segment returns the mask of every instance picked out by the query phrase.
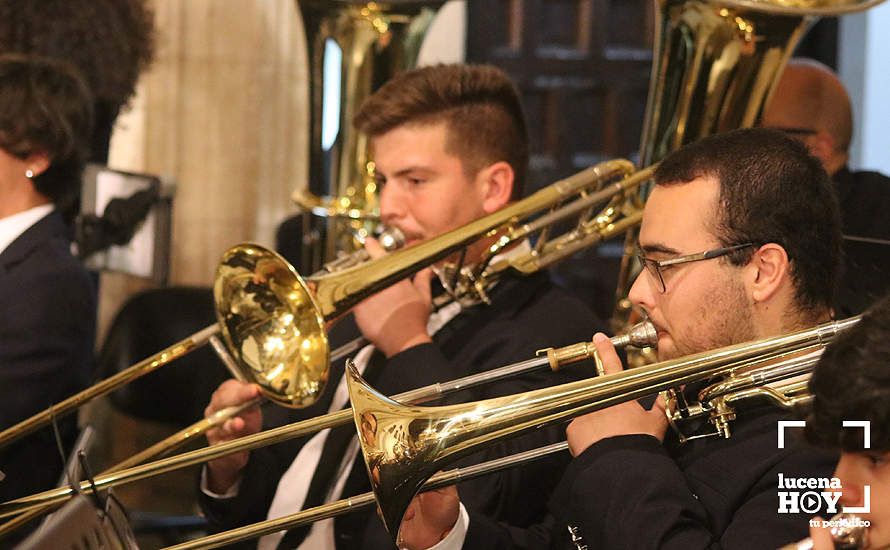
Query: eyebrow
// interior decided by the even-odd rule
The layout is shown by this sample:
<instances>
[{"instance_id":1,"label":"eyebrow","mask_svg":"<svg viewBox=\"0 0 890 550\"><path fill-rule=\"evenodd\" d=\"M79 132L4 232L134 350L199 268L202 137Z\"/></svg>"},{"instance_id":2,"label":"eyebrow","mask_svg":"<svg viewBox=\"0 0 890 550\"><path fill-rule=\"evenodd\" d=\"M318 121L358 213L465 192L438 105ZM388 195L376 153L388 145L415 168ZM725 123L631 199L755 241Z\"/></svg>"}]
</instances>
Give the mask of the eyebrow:
<instances>
[{"instance_id":1,"label":"eyebrow","mask_svg":"<svg viewBox=\"0 0 890 550\"><path fill-rule=\"evenodd\" d=\"M644 253L649 254L657 253L677 255L679 251L666 245L659 243L654 243L650 244L645 244L647 245L638 244L638 246Z\"/></svg>"},{"instance_id":2,"label":"eyebrow","mask_svg":"<svg viewBox=\"0 0 890 550\"><path fill-rule=\"evenodd\" d=\"M419 172L429 174L435 173L432 169L422 166L414 166L410 166L399 170L393 174L389 175L385 174L378 170L375 171L375 175L379 177L383 177L385 179L403 177L409 174Z\"/></svg>"}]
</instances>

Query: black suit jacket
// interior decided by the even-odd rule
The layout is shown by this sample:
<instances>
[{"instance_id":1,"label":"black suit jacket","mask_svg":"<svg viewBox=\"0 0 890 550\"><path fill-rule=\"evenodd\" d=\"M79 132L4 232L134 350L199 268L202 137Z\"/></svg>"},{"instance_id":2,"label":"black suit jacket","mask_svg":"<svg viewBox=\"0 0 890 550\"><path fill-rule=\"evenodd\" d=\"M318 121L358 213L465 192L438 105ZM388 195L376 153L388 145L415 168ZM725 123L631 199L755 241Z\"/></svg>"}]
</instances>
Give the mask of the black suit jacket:
<instances>
[{"instance_id":1,"label":"black suit jacket","mask_svg":"<svg viewBox=\"0 0 890 550\"><path fill-rule=\"evenodd\" d=\"M462 312L435 335L433 343L414 347L389 359L371 384L382 393L391 395L439 381L445 381L531 358L540 349L589 339L602 326L584 305L550 283L546 275L539 275L504 281L492 292L492 305L478 305ZM567 455L461 484L458 492L468 509L517 526L529 526L545 513L547 497L568 460ZM289 442L252 453L237 497L226 500L202 499L202 506L215 531L264 520L279 480L306 440ZM573 380L592 373L591 365L576 365L559 373L543 372L517 377L450 396L445 402L462 402L515 393ZM334 523L337 548L392 548L392 543L372 509L343 516ZM554 427L487 449L464 462L473 463L564 439L563 427ZM289 421L323 414L330 405L332 391L342 375L344 365L333 365L334 371L323 399L308 409L287 415ZM370 490L363 463L359 457L343 495ZM256 546L254 540L244 548Z\"/></svg>"},{"instance_id":2,"label":"black suit jacket","mask_svg":"<svg viewBox=\"0 0 890 550\"><path fill-rule=\"evenodd\" d=\"M796 442L784 450L777 449L777 421L784 416L770 407L759 407L741 412L734 424L731 439L707 438L680 444L671 431L663 444L652 436L630 435L604 439L590 447L573 460L553 494L547 521L530 529L520 530L492 522L487 517L471 517L464 549L576 549L585 545L591 549L773 549L808 536L808 514L778 514L778 473L788 477L831 477L837 456ZM786 440L793 440L790 430Z\"/></svg>"},{"instance_id":3,"label":"black suit jacket","mask_svg":"<svg viewBox=\"0 0 890 550\"><path fill-rule=\"evenodd\" d=\"M54 211L29 228L0 254L0 428L6 428L38 412L83 388L90 378L95 330L96 305L93 286L88 274L79 262L72 257L66 228L59 214ZM50 427L0 449L0 468L8 477L0 483L0 497L3 501L54 487L61 473L62 462ZM71 445L76 434L76 415L70 415L59 422L66 449Z\"/></svg>"},{"instance_id":4,"label":"black suit jacket","mask_svg":"<svg viewBox=\"0 0 890 550\"><path fill-rule=\"evenodd\" d=\"M872 239L890 241L890 181L888 177L876 172L864 171L851 172L845 166L834 175L842 217L844 267L834 305L838 317L847 317L861 313L890 290L890 279L886 275L890 269L890 245L867 240Z\"/></svg>"}]
</instances>

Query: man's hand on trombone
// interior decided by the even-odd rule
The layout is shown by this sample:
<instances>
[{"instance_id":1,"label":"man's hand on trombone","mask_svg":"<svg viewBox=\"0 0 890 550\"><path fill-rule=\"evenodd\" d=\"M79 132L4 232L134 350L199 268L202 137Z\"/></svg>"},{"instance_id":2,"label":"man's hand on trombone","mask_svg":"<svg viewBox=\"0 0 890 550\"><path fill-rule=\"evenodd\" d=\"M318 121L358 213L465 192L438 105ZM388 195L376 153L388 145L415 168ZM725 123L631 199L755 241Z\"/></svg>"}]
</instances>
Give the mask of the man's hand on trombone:
<instances>
[{"instance_id":1,"label":"man's hand on trombone","mask_svg":"<svg viewBox=\"0 0 890 550\"><path fill-rule=\"evenodd\" d=\"M584 415L574 419L567 428L567 438L572 455L577 456L593 444L605 438L623 435L638 434L651 435L662 441L665 435L668 425L663 399L659 397L651 408L647 410L635 401L630 401ZM603 365L605 374L611 374L623 371L623 367L614 347L606 335L599 333L594 336L593 341Z\"/></svg>"},{"instance_id":2,"label":"man's hand on trombone","mask_svg":"<svg viewBox=\"0 0 890 550\"><path fill-rule=\"evenodd\" d=\"M233 454L208 462L207 467L207 488L215 493L224 494L240 479L241 472L248 462L249 452L245 451ZM229 419L219 427L209 430L206 435L209 444L214 445L259 432L262 426L262 413L260 407L252 407ZM239 405L260 397L260 389L257 385L230 379L219 386L212 396L210 403L205 410L205 417L209 417L216 412L227 407Z\"/></svg>"},{"instance_id":3,"label":"man's hand on trombone","mask_svg":"<svg viewBox=\"0 0 890 550\"><path fill-rule=\"evenodd\" d=\"M431 312L431 284L432 271L427 268L417 273L412 280L405 279L369 297L358 304L353 311L357 323L363 335L389 358L411 347L432 341L427 331L427 325ZM387 254L376 240L367 238L365 245L371 258L376 259Z\"/></svg>"},{"instance_id":4,"label":"man's hand on trombone","mask_svg":"<svg viewBox=\"0 0 890 550\"><path fill-rule=\"evenodd\" d=\"M433 547L446 537L456 523L460 512L460 502L456 486L451 485L416 495L407 509L400 526L398 545L400 550L422 550Z\"/></svg>"}]
</instances>

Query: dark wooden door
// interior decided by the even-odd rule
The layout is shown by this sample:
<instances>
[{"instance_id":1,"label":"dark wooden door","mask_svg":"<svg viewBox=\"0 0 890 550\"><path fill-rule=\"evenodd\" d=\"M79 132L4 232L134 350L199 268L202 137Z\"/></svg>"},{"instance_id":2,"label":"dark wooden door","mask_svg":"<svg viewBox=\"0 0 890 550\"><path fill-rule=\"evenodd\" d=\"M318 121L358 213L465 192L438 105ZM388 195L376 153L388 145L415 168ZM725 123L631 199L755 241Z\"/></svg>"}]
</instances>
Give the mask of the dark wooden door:
<instances>
[{"instance_id":1,"label":"dark wooden door","mask_svg":"<svg viewBox=\"0 0 890 550\"><path fill-rule=\"evenodd\" d=\"M519 86L529 127L531 154L528 193L602 160L620 157L636 160L647 97L656 5L655 0L467 0L467 60L474 63L489 63L503 68ZM618 239L577 255L555 268L555 275L584 299L604 318L611 317L623 239ZM798 54L814 57L834 67L836 47L836 19L830 18L820 22L798 49Z\"/></svg>"},{"instance_id":2,"label":"dark wooden door","mask_svg":"<svg viewBox=\"0 0 890 550\"><path fill-rule=\"evenodd\" d=\"M489 63L503 68L515 81L520 91L529 126L531 157L527 193L603 160L622 157L635 159L642 129L651 61L655 3L651 0L469 0L467 4L467 60L474 63ZM611 315L622 243L620 239L577 255L556 267L555 275L593 307L605 319Z\"/></svg>"},{"instance_id":3,"label":"dark wooden door","mask_svg":"<svg viewBox=\"0 0 890 550\"><path fill-rule=\"evenodd\" d=\"M531 188L541 186L605 159L632 155L637 151L645 105L650 66L654 3L650 0L473 0L468 3L467 57L470 62L494 64L504 69L516 82L521 92L528 120L531 140Z\"/></svg>"}]
</instances>

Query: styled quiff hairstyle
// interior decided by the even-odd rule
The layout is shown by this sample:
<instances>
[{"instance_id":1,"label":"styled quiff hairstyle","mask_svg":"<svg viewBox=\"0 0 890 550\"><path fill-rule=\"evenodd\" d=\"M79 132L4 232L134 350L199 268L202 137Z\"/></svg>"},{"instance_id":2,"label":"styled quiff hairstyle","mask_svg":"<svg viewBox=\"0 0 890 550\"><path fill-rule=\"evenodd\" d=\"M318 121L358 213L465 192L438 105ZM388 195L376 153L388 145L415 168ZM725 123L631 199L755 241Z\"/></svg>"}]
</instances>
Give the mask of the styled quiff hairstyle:
<instances>
[{"instance_id":1,"label":"styled quiff hairstyle","mask_svg":"<svg viewBox=\"0 0 890 550\"><path fill-rule=\"evenodd\" d=\"M757 128L737 130L704 138L684 147L665 158L655 171L656 185L673 185L687 183L699 178L713 178L720 185L714 233L724 247L753 242L758 247L767 243L776 243L783 247L789 259L798 312L808 318L817 316L832 304L841 257L841 240L839 208L834 188L820 161L811 155L804 145L776 130ZM729 254L726 258L733 265L740 266L748 264L756 248L748 247Z\"/></svg>"},{"instance_id":2,"label":"styled quiff hairstyle","mask_svg":"<svg viewBox=\"0 0 890 550\"><path fill-rule=\"evenodd\" d=\"M50 59L16 55L0 56L0 148L16 158L23 159L34 153L45 153L49 158L50 164L46 170L32 178L35 189L58 206L66 206L79 192L82 172L87 156L92 117L92 98L86 84L73 67L66 63Z\"/></svg>"},{"instance_id":3,"label":"styled quiff hairstyle","mask_svg":"<svg viewBox=\"0 0 890 550\"><path fill-rule=\"evenodd\" d=\"M870 449L881 452L890 451L890 295L879 301L867 311L859 322L836 337L824 351L809 381L809 390L814 396L805 432L808 441L819 446L851 452L864 451L864 430L860 428L843 427L843 420L870 420Z\"/></svg>"},{"instance_id":4,"label":"styled quiff hairstyle","mask_svg":"<svg viewBox=\"0 0 890 550\"><path fill-rule=\"evenodd\" d=\"M514 170L513 199L520 198L525 183L528 161L528 140L526 126L517 89L506 74L496 67L481 65L436 65L400 73L384 85L364 102L353 121L355 128L373 138L403 125L429 125L446 122L448 132L446 151L461 159L466 177L472 177L485 167L499 161L506 161Z\"/></svg>"}]
</instances>

